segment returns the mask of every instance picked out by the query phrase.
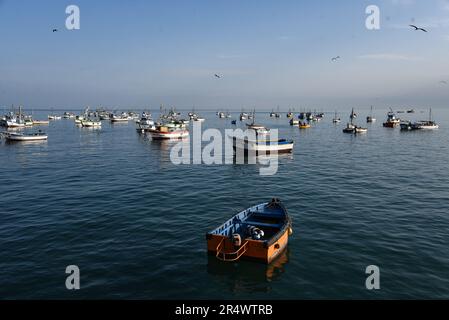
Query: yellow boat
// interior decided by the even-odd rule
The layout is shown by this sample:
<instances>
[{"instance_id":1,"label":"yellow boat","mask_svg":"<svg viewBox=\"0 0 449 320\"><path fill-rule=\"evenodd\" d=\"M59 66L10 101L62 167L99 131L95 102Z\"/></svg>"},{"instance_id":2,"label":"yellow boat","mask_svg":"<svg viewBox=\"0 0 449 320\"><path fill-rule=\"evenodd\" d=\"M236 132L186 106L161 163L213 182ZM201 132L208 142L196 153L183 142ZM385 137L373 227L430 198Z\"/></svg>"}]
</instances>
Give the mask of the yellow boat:
<instances>
[{"instance_id":1,"label":"yellow boat","mask_svg":"<svg viewBox=\"0 0 449 320\"><path fill-rule=\"evenodd\" d=\"M300 123L299 125L299 129L307 129L311 128L311 125L309 124L304 123Z\"/></svg>"},{"instance_id":2,"label":"yellow boat","mask_svg":"<svg viewBox=\"0 0 449 320\"><path fill-rule=\"evenodd\" d=\"M208 253L215 256L219 260L227 262L233 262L243 259L254 260L269 264L278 257L287 248L289 236L292 234L292 223L286 209L280 200L275 198L269 202L254 206L239 213L219 227L206 234Z\"/></svg>"}]
</instances>

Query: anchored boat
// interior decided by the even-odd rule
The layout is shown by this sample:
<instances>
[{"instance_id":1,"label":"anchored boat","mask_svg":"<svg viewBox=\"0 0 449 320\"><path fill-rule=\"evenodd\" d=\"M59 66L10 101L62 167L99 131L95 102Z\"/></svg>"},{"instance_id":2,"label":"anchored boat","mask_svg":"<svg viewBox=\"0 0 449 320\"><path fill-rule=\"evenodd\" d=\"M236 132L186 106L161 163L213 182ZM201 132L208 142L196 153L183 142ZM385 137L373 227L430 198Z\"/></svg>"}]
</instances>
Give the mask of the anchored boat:
<instances>
[{"instance_id":1,"label":"anchored boat","mask_svg":"<svg viewBox=\"0 0 449 320\"><path fill-rule=\"evenodd\" d=\"M46 140L48 139L48 135L44 133L39 130L38 132L30 134L18 133L6 132L2 133L7 141L15 141L19 142L26 141L39 141Z\"/></svg>"},{"instance_id":2,"label":"anchored boat","mask_svg":"<svg viewBox=\"0 0 449 320\"><path fill-rule=\"evenodd\" d=\"M245 138L233 137L233 148L235 152L242 149L245 155L257 155L255 156L263 155L287 153L292 153L295 142L284 139L270 140L271 139L265 140L252 140Z\"/></svg>"},{"instance_id":3,"label":"anchored boat","mask_svg":"<svg viewBox=\"0 0 449 320\"><path fill-rule=\"evenodd\" d=\"M392 109L391 108L389 113L388 111L387 117L387 121L384 123L383 124L384 127L390 128L394 128L400 125L401 121L400 119L396 118L396 116Z\"/></svg>"},{"instance_id":4,"label":"anchored boat","mask_svg":"<svg viewBox=\"0 0 449 320\"><path fill-rule=\"evenodd\" d=\"M147 131L150 133L153 140L178 139L181 139L189 137L189 131L185 129L175 127L171 127L166 125L156 125L154 129L151 129Z\"/></svg>"},{"instance_id":5,"label":"anchored boat","mask_svg":"<svg viewBox=\"0 0 449 320\"><path fill-rule=\"evenodd\" d=\"M242 259L251 259L269 264L275 259L284 251L288 244L289 237L292 233L292 222L283 203L279 199L275 198L269 202L254 206L243 211L237 214L218 228L206 234L208 253L216 256L217 259L228 262L233 262Z\"/></svg>"}]
</instances>

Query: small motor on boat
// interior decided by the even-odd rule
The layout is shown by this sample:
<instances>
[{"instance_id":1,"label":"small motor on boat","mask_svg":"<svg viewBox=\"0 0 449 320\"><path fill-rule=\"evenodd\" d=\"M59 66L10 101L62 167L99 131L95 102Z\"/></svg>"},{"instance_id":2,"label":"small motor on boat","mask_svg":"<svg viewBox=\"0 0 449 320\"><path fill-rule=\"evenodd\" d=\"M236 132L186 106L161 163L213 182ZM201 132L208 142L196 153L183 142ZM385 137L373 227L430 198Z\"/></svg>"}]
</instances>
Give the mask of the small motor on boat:
<instances>
[{"instance_id":1,"label":"small motor on boat","mask_svg":"<svg viewBox=\"0 0 449 320\"><path fill-rule=\"evenodd\" d=\"M247 230L251 237L255 240L259 240L264 236L264 232L258 228L254 226L249 226Z\"/></svg>"}]
</instances>

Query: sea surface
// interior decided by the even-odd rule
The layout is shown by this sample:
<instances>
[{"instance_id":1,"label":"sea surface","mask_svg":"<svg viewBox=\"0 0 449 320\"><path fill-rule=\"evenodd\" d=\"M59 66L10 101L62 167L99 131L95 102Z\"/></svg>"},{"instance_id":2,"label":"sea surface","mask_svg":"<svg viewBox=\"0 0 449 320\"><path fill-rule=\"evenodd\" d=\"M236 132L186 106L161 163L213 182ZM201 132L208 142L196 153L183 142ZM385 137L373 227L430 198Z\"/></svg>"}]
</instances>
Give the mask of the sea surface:
<instances>
[{"instance_id":1,"label":"sea surface","mask_svg":"<svg viewBox=\"0 0 449 320\"><path fill-rule=\"evenodd\" d=\"M341 124L332 124L333 112L307 130L290 127L284 111L281 119L270 119L267 111L257 113L256 121L279 130L282 137L295 139L293 155L280 157L278 173L272 177L259 175L260 164L196 165L173 165L169 156L173 143L155 142L135 130L135 123L113 124L104 121L102 129L79 128L70 120L62 119L40 128L49 134L48 142L10 143L0 139L0 299L347 299L449 299L449 109L436 109L432 110L434 118L440 125L440 130L408 132L381 127L388 110L375 109L377 122L368 126L368 134L355 136L341 133L351 110L340 110ZM270 266L252 262L222 263L207 256L205 234L242 209L269 200L273 197L282 199L292 217L294 231L287 251ZM81 269L81 290L71 292L65 288L66 268L75 264ZM380 290L368 291L365 286L365 268L373 264L380 268ZM231 120L218 120L215 111L198 111L206 119L203 128L232 129ZM428 118L428 110L417 109L417 113L398 116L419 120ZM359 109L357 122L364 125L370 108ZM45 119L49 112L34 110L34 119ZM236 120L239 111L231 113Z\"/></svg>"}]
</instances>

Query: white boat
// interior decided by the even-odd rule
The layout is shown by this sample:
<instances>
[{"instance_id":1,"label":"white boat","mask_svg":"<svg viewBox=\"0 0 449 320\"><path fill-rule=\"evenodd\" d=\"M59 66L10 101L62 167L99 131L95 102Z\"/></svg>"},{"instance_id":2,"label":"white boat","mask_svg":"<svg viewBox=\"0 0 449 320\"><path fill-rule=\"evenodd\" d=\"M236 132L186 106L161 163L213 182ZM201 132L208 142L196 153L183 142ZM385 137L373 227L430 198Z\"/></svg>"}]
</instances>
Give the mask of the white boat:
<instances>
[{"instance_id":1,"label":"white boat","mask_svg":"<svg viewBox=\"0 0 449 320\"><path fill-rule=\"evenodd\" d=\"M257 156L260 155L265 155L276 153L291 153L293 150L294 142L283 139L273 140L268 139L266 140L252 140L245 138L233 137L233 148L236 153L243 151L245 155L253 154Z\"/></svg>"},{"instance_id":2,"label":"white boat","mask_svg":"<svg viewBox=\"0 0 449 320\"><path fill-rule=\"evenodd\" d=\"M434 130L439 128L439 125L435 123L432 119L432 109L430 109L429 114L429 120L425 121L420 121L416 123L419 129L424 130Z\"/></svg>"},{"instance_id":3,"label":"white boat","mask_svg":"<svg viewBox=\"0 0 449 320\"><path fill-rule=\"evenodd\" d=\"M61 116L53 115L49 115L48 118L50 120L61 120L62 118Z\"/></svg>"},{"instance_id":4,"label":"white boat","mask_svg":"<svg viewBox=\"0 0 449 320\"><path fill-rule=\"evenodd\" d=\"M371 106L371 112L369 116L367 118L367 123L372 123L376 122L376 118L373 115L373 106Z\"/></svg>"},{"instance_id":5,"label":"white boat","mask_svg":"<svg viewBox=\"0 0 449 320\"><path fill-rule=\"evenodd\" d=\"M367 133L368 131L368 129L367 128L363 128L353 124L353 121L357 116L354 111L354 109L353 108L350 117L350 121L347 125L343 130L344 133L357 134Z\"/></svg>"},{"instance_id":6,"label":"white boat","mask_svg":"<svg viewBox=\"0 0 449 320\"><path fill-rule=\"evenodd\" d=\"M110 116L110 121L113 122L128 122L130 120L129 116L125 114L120 115L116 115L114 114Z\"/></svg>"},{"instance_id":7,"label":"white boat","mask_svg":"<svg viewBox=\"0 0 449 320\"><path fill-rule=\"evenodd\" d=\"M246 124L246 125L249 130L253 130L259 135L266 135L270 134L270 129L267 128L261 125L256 124L252 123L253 124Z\"/></svg>"},{"instance_id":8,"label":"white boat","mask_svg":"<svg viewBox=\"0 0 449 320\"><path fill-rule=\"evenodd\" d=\"M102 124L101 121L99 121L88 119L86 119L81 121L81 125L84 127L101 127Z\"/></svg>"},{"instance_id":9,"label":"white boat","mask_svg":"<svg viewBox=\"0 0 449 320\"><path fill-rule=\"evenodd\" d=\"M79 115L81 116L76 116L74 121L75 121L76 124L81 124L84 119L84 116Z\"/></svg>"},{"instance_id":10,"label":"white boat","mask_svg":"<svg viewBox=\"0 0 449 320\"><path fill-rule=\"evenodd\" d=\"M339 119L337 115L337 111L336 110L335 115L333 119L333 123L340 123L341 121L340 117Z\"/></svg>"},{"instance_id":11,"label":"white boat","mask_svg":"<svg viewBox=\"0 0 449 320\"><path fill-rule=\"evenodd\" d=\"M155 129L148 130L153 140L164 140L177 139L181 139L189 137L189 131L185 129L177 128L173 127L169 127L165 125L156 125Z\"/></svg>"},{"instance_id":12,"label":"white boat","mask_svg":"<svg viewBox=\"0 0 449 320\"><path fill-rule=\"evenodd\" d=\"M290 121L290 125L292 126L296 126L299 125L299 120L297 119L292 118Z\"/></svg>"},{"instance_id":13,"label":"white boat","mask_svg":"<svg viewBox=\"0 0 449 320\"><path fill-rule=\"evenodd\" d=\"M19 117L13 116L15 115L9 114L11 115L7 115L1 122L1 125L8 128L24 128L25 126L25 122Z\"/></svg>"},{"instance_id":14,"label":"white boat","mask_svg":"<svg viewBox=\"0 0 449 320\"><path fill-rule=\"evenodd\" d=\"M17 115L15 112L11 112L7 115L0 121L0 125L9 128L22 128L26 127L24 118L22 114L22 107L19 107L19 112Z\"/></svg>"},{"instance_id":15,"label":"white boat","mask_svg":"<svg viewBox=\"0 0 449 320\"><path fill-rule=\"evenodd\" d=\"M46 140L48 139L48 135L44 133L39 131L39 132L31 134L17 133L6 132L2 133L6 140L11 141L19 141L17 142L24 141L39 141Z\"/></svg>"},{"instance_id":16,"label":"white boat","mask_svg":"<svg viewBox=\"0 0 449 320\"><path fill-rule=\"evenodd\" d=\"M140 120L137 125L137 131L145 132L146 131L154 130L156 129L154 121L151 119L150 115L144 113L143 115L142 113L142 117Z\"/></svg>"},{"instance_id":17,"label":"white boat","mask_svg":"<svg viewBox=\"0 0 449 320\"><path fill-rule=\"evenodd\" d=\"M47 120L33 120L33 125L48 125L49 123L49 121Z\"/></svg>"}]
</instances>

